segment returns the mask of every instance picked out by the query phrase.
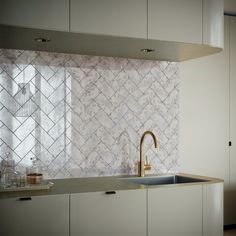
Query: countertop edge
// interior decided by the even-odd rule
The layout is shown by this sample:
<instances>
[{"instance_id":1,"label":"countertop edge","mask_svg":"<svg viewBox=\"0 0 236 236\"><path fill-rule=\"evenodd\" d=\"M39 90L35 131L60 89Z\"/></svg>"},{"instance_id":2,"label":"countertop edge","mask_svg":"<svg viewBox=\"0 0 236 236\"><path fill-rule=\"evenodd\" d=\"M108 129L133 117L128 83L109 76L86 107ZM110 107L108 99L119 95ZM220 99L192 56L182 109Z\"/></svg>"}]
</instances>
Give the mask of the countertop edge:
<instances>
[{"instance_id":1,"label":"countertop edge","mask_svg":"<svg viewBox=\"0 0 236 236\"><path fill-rule=\"evenodd\" d=\"M51 189L47 190L42 190L10 192L0 192L0 199L14 198L25 196L43 196L65 194L73 194L93 192L119 191L126 190L131 190L161 188L168 188L198 185L204 185L220 183L224 182L222 179L205 176L196 175L185 173L175 173L175 175L179 175L187 177L208 180L205 182L185 183L179 184L169 184L161 185L147 186L139 184L131 183L132 182L122 180L122 178L127 177L137 177L137 175L127 175L117 176L95 177L63 179L56 179L48 180L54 183L54 185ZM174 175L169 173L168 174L150 175L146 175L151 177L155 176Z\"/></svg>"}]
</instances>

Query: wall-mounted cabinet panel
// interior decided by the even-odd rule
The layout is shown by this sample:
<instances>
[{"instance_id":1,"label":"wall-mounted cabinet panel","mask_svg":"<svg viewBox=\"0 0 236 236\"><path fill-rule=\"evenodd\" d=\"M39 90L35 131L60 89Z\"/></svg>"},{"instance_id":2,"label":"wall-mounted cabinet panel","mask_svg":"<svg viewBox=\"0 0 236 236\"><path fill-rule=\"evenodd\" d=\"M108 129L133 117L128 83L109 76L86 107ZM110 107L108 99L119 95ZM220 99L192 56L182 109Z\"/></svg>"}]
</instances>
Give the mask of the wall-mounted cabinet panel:
<instances>
[{"instance_id":1,"label":"wall-mounted cabinet panel","mask_svg":"<svg viewBox=\"0 0 236 236\"><path fill-rule=\"evenodd\" d=\"M236 224L236 168L236 94L236 17L225 16L224 21L224 50L220 53L207 57L189 61L180 64L181 93L180 100L180 160L181 172L188 172L201 175L209 175L224 179L224 224ZM232 140L232 145L230 148L228 142Z\"/></svg>"},{"instance_id":2,"label":"wall-mounted cabinet panel","mask_svg":"<svg viewBox=\"0 0 236 236\"><path fill-rule=\"evenodd\" d=\"M50 196L39 196L19 198L14 198L0 199L0 206L1 212L0 216L1 228L0 234L3 236L41 236L45 235L56 236L69 236L69 195L55 195Z\"/></svg>"},{"instance_id":3,"label":"wall-mounted cabinet panel","mask_svg":"<svg viewBox=\"0 0 236 236\"><path fill-rule=\"evenodd\" d=\"M162 40L179 42L196 43L202 44L202 1L196 0L148 0L148 38Z\"/></svg>"},{"instance_id":4,"label":"wall-mounted cabinet panel","mask_svg":"<svg viewBox=\"0 0 236 236\"><path fill-rule=\"evenodd\" d=\"M82 193L76 194L72 194L71 197L70 211L71 215L70 218L71 236L112 236L118 236L122 235L127 236L142 236L146 235L146 189L141 190L136 190L116 191L116 194L107 194L103 192Z\"/></svg>"},{"instance_id":5,"label":"wall-mounted cabinet panel","mask_svg":"<svg viewBox=\"0 0 236 236\"><path fill-rule=\"evenodd\" d=\"M45 1L35 0L1 0L0 13L0 24L10 25L24 27L34 28L55 30L64 31L69 31L69 0L49 0Z\"/></svg>"},{"instance_id":6,"label":"wall-mounted cabinet panel","mask_svg":"<svg viewBox=\"0 0 236 236\"><path fill-rule=\"evenodd\" d=\"M236 224L236 213L235 215L236 209L236 155L236 17L230 17L230 140L232 141L232 145L230 148L230 181L229 202L228 211L229 213L229 224Z\"/></svg>"},{"instance_id":7,"label":"wall-mounted cabinet panel","mask_svg":"<svg viewBox=\"0 0 236 236\"><path fill-rule=\"evenodd\" d=\"M232 146L230 148L230 180L231 178L230 184L230 188L236 192L236 140L236 17L230 17L230 102L230 136L232 142Z\"/></svg>"},{"instance_id":8,"label":"wall-mounted cabinet panel","mask_svg":"<svg viewBox=\"0 0 236 236\"><path fill-rule=\"evenodd\" d=\"M223 48L224 44L224 1L220 0L203 0L203 44L209 45L217 47Z\"/></svg>"},{"instance_id":9,"label":"wall-mounted cabinet panel","mask_svg":"<svg viewBox=\"0 0 236 236\"><path fill-rule=\"evenodd\" d=\"M229 42L229 18L225 17L225 40L224 50L220 53L210 56L180 63L180 151L180 161L181 171L196 174L213 176L224 179L225 183L225 188L229 188L229 151L228 147L229 129Z\"/></svg>"},{"instance_id":10,"label":"wall-mounted cabinet panel","mask_svg":"<svg viewBox=\"0 0 236 236\"><path fill-rule=\"evenodd\" d=\"M147 0L98 0L71 0L71 31L74 32L105 35L118 36L140 38L147 38Z\"/></svg>"}]
</instances>

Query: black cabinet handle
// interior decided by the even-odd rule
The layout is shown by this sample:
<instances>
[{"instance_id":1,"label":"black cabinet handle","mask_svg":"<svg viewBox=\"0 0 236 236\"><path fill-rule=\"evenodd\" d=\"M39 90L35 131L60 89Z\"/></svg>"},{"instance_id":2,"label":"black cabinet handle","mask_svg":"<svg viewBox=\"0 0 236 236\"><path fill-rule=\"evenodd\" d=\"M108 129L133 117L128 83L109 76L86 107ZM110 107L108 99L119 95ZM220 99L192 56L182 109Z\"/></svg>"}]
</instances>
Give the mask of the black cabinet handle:
<instances>
[{"instance_id":1,"label":"black cabinet handle","mask_svg":"<svg viewBox=\"0 0 236 236\"><path fill-rule=\"evenodd\" d=\"M117 194L116 193L116 191L108 191L104 193L107 195Z\"/></svg>"},{"instance_id":2,"label":"black cabinet handle","mask_svg":"<svg viewBox=\"0 0 236 236\"><path fill-rule=\"evenodd\" d=\"M18 201L28 201L33 199L30 197L22 197L18 199L20 200Z\"/></svg>"}]
</instances>

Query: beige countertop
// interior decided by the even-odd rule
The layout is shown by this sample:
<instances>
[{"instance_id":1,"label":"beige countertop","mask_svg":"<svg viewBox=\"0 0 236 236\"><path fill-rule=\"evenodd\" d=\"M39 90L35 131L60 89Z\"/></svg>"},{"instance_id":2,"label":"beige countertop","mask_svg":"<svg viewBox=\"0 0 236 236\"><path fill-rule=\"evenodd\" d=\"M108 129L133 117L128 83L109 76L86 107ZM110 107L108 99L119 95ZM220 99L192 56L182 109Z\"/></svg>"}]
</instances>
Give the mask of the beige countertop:
<instances>
[{"instance_id":1,"label":"beige countertop","mask_svg":"<svg viewBox=\"0 0 236 236\"><path fill-rule=\"evenodd\" d=\"M55 184L48 190L19 191L11 192L0 192L0 199L13 197L32 196L52 195L63 194L83 193L88 192L93 192L112 191L141 189L152 188L175 187L179 187L188 185L211 184L223 182L223 180L204 176L199 176L187 174L180 173L179 175L187 177L203 179L207 181L205 182L184 183L178 184L171 184L159 185L145 186L140 184L136 184L120 178L125 177L138 177L136 176L121 176L99 177L79 178L61 179L57 179L49 180Z\"/></svg>"}]
</instances>

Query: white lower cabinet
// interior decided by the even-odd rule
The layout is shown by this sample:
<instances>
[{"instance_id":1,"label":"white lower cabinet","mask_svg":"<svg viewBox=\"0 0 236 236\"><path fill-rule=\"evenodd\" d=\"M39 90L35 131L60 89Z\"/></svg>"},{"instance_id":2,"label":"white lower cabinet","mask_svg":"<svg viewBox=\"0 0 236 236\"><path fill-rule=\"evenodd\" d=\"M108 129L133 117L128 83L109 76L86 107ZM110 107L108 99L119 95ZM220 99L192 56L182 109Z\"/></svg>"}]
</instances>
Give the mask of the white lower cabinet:
<instances>
[{"instance_id":1,"label":"white lower cabinet","mask_svg":"<svg viewBox=\"0 0 236 236\"><path fill-rule=\"evenodd\" d=\"M28 197L14 198L0 199L0 235L3 236L63 236L69 236L69 195L55 195L50 196L42 196Z\"/></svg>"},{"instance_id":2,"label":"white lower cabinet","mask_svg":"<svg viewBox=\"0 0 236 236\"><path fill-rule=\"evenodd\" d=\"M102 192L80 193L71 195L70 204L70 218L71 236L144 236L147 234L146 229L146 192L145 188L140 190L126 190L120 191Z\"/></svg>"},{"instance_id":3,"label":"white lower cabinet","mask_svg":"<svg viewBox=\"0 0 236 236\"><path fill-rule=\"evenodd\" d=\"M3 236L104 236L223 236L223 183L217 183L213 184L184 186L167 186L144 189L112 191L106 192L94 192L58 195L0 199L0 235Z\"/></svg>"},{"instance_id":4,"label":"white lower cabinet","mask_svg":"<svg viewBox=\"0 0 236 236\"><path fill-rule=\"evenodd\" d=\"M193 186L168 187L148 189L148 236L201 236L203 235L202 228L202 185L197 185Z\"/></svg>"},{"instance_id":5,"label":"white lower cabinet","mask_svg":"<svg viewBox=\"0 0 236 236\"><path fill-rule=\"evenodd\" d=\"M223 183L217 183L213 184L203 185L203 236L223 236L223 198L224 188Z\"/></svg>"}]
</instances>

